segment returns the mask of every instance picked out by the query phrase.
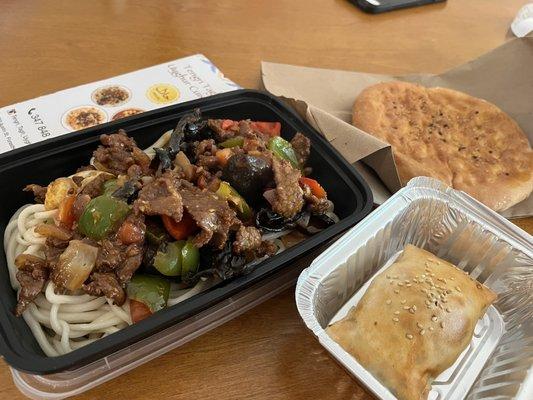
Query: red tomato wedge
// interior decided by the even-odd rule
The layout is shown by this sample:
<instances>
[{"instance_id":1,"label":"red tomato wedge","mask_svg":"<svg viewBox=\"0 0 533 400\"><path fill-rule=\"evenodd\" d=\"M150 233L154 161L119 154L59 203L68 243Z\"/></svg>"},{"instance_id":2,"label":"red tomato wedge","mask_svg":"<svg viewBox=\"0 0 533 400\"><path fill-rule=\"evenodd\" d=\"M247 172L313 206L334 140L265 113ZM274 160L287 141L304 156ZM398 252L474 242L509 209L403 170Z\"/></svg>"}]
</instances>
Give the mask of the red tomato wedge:
<instances>
[{"instance_id":1,"label":"red tomato wedge","mask_svg":"<svg viewBox=\"0 0 533 400\"><path fill-rule=\"evenodd\" d=\"M168 232L174 239L179 240L184 240L192 234L197 230L197 226L195 222L189 214L184 212L183 216L180 222L176 222L173 218L166 216L162 215L162 220L165 227Z\"/></svg>"},{"instance_id":2,"label":"red tomato wedge","mask_svg":"<svg viewBox=\"0 0 533 400\"><path fill-rule=\"evenodd\" d=\"M300 184L308 186L311 190L312 194L318 198L325 198L327 195L326 191L323 188L316 180L309 178L305 177L301 177L299 180Z\"/></svg>"},{"instance_id":3,"label":"red tomato wedge","mask_svg":"<svg viewBox=\"0 0 533 400\"><path fill-rule=\"evenodd\" d=\"M136 323L152 315L152 313L150 309L147 305L142 302L130 299L130 314L132 319L132 323Z\"/></svg>"},{"instance_id":4,"label":"red tomato wedge","mask_svg":"<svg viewBox=\"0 0 533 400\"><path fill-rule=\"evenodd\" d=\"M76 198L76 195L69 195L63 199L58 208L58 220L62 226L70 229L74 221L73 205Z\"/></svg>"},{"instance_id":5,"label":"red tomato wedge","mask_svg":"<svg viewBox=\"0 0 533 400\"><path fill-rule=\"evenodd\" d=\"M270 136L280 136L281 130L281 123L279 122L267 122L253 121L249 124L253 129Z\"/></svg>"}]
</instances>

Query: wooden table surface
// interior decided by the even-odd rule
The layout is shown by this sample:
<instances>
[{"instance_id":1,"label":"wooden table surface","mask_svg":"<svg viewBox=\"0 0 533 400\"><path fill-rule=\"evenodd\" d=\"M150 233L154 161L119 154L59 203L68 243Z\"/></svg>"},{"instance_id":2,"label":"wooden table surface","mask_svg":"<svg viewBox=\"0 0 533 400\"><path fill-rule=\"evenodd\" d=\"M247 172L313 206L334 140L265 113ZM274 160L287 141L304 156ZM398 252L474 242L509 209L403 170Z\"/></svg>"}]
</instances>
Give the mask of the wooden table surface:
<instances>
[{"instance_id":1,"label":"wooden table surface","mask_svg":"<svg viewBox=\"0 0 533 400\"><path fill-rule=\"evenodd\" d=\"M177 1L29 1L3 0L0 4L0 77L0 107L58 90L109 77L196 53L204 53L230 78L245 87L256 88L260 83L260 60L320 67L384 73L440 72L476 57L510 39L509 26L518 9L530 0L451 0L445 3L379 15L365 15L345 0L278 0L260 1L238 0L210 1L187 0ZM281 399L366 399L372 397L332 360L306 329L298 317L291 288L251 311L190 343L82 395L80 399ZM13 384L7 366L0 360L0 399L23 399ZM533 232L533 217L515 222L529 233Z\"/></svg>"}]
</instances>

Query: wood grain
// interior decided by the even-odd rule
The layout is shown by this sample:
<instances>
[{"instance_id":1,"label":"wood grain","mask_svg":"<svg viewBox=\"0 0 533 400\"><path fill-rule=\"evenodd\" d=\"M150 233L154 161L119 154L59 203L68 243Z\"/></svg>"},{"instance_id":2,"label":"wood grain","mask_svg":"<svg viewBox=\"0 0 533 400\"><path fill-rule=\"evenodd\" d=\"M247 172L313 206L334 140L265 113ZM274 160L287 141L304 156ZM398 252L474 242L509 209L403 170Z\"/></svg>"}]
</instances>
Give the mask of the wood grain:
<instances>
[{"instance_id":1,"label":"wood grain","mask_svg":"<svg viewBox=\"0 0 533 400\"><path fill-rule=\"evenodd\" d=\"M0 107L58 90L116 75L195 53L204 53L230 78L245 87L258 87L260 83L259 62L263 60L312 66L384 73L440 72L473 58L501 44L510 37L508 29L514 15L527 0L452 0L444 3L375 16L362 13L345 0L196 1L192 0L170 1L29 1L3 0L0 4L0 77ZM293 300L293 290L288 290L257 308L184 346L82 395L79 399L266 399L367 399L371 397L330 358L300 322ZM0 399L23 399L12 382L8 367L0 361ZM529 233L533 232L533 218L515 222Z\"/></svg>"}]
</instances>

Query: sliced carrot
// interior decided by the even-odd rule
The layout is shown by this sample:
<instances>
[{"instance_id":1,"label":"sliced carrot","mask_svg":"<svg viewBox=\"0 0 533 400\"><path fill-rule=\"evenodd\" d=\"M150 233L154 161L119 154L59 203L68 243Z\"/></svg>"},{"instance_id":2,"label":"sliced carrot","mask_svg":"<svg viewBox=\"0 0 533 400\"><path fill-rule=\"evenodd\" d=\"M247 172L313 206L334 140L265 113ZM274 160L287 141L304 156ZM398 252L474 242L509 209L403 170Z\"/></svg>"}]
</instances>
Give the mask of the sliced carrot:
<instances>
[{"instance_id":1,"label":"sliced carrot","mask_svg":"<svg viewBox=\"0 0 533 400\"><path fill-rule=\"evenodd\" d=\"M136 323L152 315L152 313L150 309L147 305L142 302L131 299L130 300L130 313L132 320L133 323Z\"/></svg>"},{"instance_id":2,"label":"sliced carrot","mask_svg":"<svg viewBox=\"0 0 533 400\"><path fill-rule=\"evenodd\" d=\"M221 166L225 166L227 163L229 159L233 154L233 152L231 148L226 148L224 149L218 150L215 155L218 162Z\"/></svg>"},{"instance_id":3,"label":"sliced carrot","mask_svg":"<svg viewBox=\"0 0 533 400\"><path fill-rule=\"evenodd\" d=\"M163 215L162 220L165 227L168 232L174 239L179 240L183 240L190 236L197 230L197 226L195 222L189 214L184 212L182 219L178 223L173 218Z\"/></svg>"},{"instance_id":4,"label":"sliced carrot","mask_svg":"<svg viewBox=\"0 0 533 400\"><path fill-rule=\"evenodd\" d=\"M144 238L144 232L139 226L135 225L127 220L121 225L118 231L118 237L123 244L129 244L142 242Z\"/></svg>"},{"instance_id":5,"label":"sliced carrot","mask_svg":"<svg viewBox=\"0 0 533 400\"><path fill-rule=\"evenodd\" d=\"M251 128L256 130L262 133L266 134L270 136L280 136L281 130L281 123L279 122L270 122L252 121L250 124Z\"/></svg>"},{"instance_id":6,"label":"sliced carrot","mask_svg":"<svg viewBox=\"0 0 533 400\"><path fill-rule=\"evenodd\" d=\"M73 210L73 205L77 195L67 195L62 201L59 205L58 210L58 220L61 225L69 229L71 228L75 218Z\"/></svg>"},{"instance_id":7,"label":"sliced carrot","mask_svg":"<svg viewBox=\"0 0 533 400\"><path fill-rule=\"evenodd\" d=\"M327 195L326 191L323 188L316 180L309 178L305 177L301 177L299 180L300 184L308 186L311 190L312 194L318 198L325 198Z\"/></svg>"},{"instance_id":8,"label":"sliced carrot","mask_svg":"<svg viewBox=\"0 0 533 400\"><path fill-rule=\"evenodd\" d=\"M221 126L222 129L226 130L231 128L237 124L238 124L238 122L232 120L226 119L222 121Z\"/></svg>"}]
</instances>

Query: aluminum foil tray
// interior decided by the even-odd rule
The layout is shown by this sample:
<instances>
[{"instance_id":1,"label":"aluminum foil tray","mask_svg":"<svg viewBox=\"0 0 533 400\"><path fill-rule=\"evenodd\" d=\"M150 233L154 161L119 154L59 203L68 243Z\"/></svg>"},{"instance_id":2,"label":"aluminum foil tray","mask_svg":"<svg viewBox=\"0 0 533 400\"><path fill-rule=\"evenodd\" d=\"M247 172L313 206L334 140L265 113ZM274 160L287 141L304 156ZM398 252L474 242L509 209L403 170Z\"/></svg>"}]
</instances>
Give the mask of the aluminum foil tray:
<instances>
[{"instance_id":1,"label":"aluminum foil tray","mask_svg":"<svg viewBox=\"0 0 533 400\"><path fill-rule=\"evenodd\" d=\"M392 393L326 334L325 328L345 315L361 298L373 277L393 262L406 244L412 244L425 249L456 265L498 293L498 299L477 324L472 341L452 367L445 371L433 382L429 400L474 399L533 399L533 238L528 234L464 193L453 190L436 180L428 178L416 178L319 256L299 277L295 297L300 316L322 344L340 364L378 397L384 399L395 399Z\"/></svg>"}]
</instances>

